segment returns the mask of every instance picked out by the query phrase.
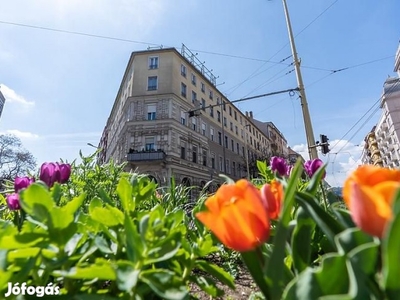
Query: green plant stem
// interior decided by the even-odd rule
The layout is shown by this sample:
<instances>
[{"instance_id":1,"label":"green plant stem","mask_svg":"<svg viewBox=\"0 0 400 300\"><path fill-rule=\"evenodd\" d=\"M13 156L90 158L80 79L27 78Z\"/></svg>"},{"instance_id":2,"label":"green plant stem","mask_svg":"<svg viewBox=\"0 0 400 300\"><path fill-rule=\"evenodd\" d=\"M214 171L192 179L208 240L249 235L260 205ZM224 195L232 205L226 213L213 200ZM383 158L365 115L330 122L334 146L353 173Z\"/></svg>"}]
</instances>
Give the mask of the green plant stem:
<instances>
[{"instance_id":1,"label":"green plant stem","mask_svg":"<svg viewBox=\"0 0 400 300\"><path fill-rule=\"evenodd\" d=\"M328 206L327 199L324 187L322 183L322 181L320 184L323 197L323 201L325 210L326 211L328 210Z\"/></svg>"}]
</instances>

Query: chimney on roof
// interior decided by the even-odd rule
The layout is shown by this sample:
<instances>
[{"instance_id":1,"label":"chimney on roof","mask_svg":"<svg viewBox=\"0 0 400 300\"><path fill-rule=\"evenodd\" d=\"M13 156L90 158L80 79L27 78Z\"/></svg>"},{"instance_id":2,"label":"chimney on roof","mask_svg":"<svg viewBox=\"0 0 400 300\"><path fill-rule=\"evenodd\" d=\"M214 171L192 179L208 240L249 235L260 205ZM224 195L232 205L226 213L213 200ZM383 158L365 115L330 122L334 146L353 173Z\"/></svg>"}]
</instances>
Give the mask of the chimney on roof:
<instances>
[{"instance_id":1,"label":"chimney on roof","mask_svg":"<svg viewBox=\"0 0 400 300\"><path fill-rule=\"evenodd\" d=\"M250 114L250 118L253 119L253 112L251 111L248 113Z\"/></svg>"},{"instance_id":2,"label":"chimney on roof","mask_svg":"<svg viewBox=\"0 0 400 300\"><path fill-rule=\"evenodd\" d=\"M245 115L248 119L249 114L248 116L248 111L245 111Z\"/></svg>"}]
</instances>

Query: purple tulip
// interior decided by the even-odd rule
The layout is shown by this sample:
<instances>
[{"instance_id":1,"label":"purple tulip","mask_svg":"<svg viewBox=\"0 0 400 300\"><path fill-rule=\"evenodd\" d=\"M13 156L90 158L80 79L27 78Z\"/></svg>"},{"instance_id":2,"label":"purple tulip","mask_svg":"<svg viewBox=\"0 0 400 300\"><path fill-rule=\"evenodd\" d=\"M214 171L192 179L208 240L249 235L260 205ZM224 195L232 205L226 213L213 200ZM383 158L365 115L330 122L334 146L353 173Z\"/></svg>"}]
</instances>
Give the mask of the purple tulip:
<instances>
[{"instance_id":1,"label":"purple tulip","mask_svg":"<svg viewBox=\"0 0 400 300\"><path fill-rule=\"evenodd\" d=\"M324 164L321 160L317 158L317 159L307 161L304 165L304 167L305 171L310 178L316 173L318 169L324 165ZM323 178L325 178L326 174L326 172L325 171L322 177Z\"/></svg>"},{"instance_id":2,"label":"purple tulip","mask_svg":"<svg viewBox=\"0 0 400 300\"><path fill-rule=\"evenodd\" d=\"M70 176L71 172L71 165L69 164L59 164L60 173L61 173L60 177L60 181L58 181L62 184L67 182Z\"/></svg>"},{"instance_id":3,"label":"purple tulip","mask_svg":"<svg viewBox=\"0 0 400 300\"><path fill-rule=\"evenodd\" d=\"M60 168L58 164L56 163L43 163L40 170L40 177L39 175L40 180L44 182L48 187L52 187L53 186L55 182L60 182L61 176Z\"/></svg>"},{"instance_id":4,"label":"purple tulip","mask_svg":"<svg viewBox=\"0 0 400 300\"><path fill-rule=\"evenodd\" d=\"M287 171L288 167L285 159L283 158L274 156L274 157L271 158L270 163L271 170L278 173L281 176L287 176Z\"/></svg>"},{"instance_id":5,"label":"purple tulip","mask_svg":"<svg viewBox=\"0 0 400 300\"><path fill-rule=\"evenodd\" d=\"M6 196L6 201L9 209L12 210L18 210L22 207L20 207L19 195L17 193L13 193Z\"/></svg>"},{"instance_id":6,"label":"purple tulip","mask_svg":"<svg viewBox=\"0 0 400 300\"><path fill-rule=\"evenodd\" d=\"M24 177L16 177L14 181L14 185L15 193L17 193L23 189L28 187L31 184L35 182L35 180L34 178Z\"/></svg>"}]
</instances>

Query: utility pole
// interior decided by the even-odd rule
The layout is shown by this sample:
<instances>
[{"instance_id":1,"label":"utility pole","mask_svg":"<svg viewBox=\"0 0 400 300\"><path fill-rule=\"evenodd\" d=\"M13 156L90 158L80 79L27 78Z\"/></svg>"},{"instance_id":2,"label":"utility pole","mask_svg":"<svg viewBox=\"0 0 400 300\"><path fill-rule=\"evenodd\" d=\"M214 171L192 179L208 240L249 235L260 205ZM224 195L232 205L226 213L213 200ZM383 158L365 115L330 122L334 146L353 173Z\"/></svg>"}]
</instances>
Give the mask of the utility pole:
<instances>
[{"instance_id":1,"label":"utility pole","mask_svg":"<svg viewBox=\"0 0 400 300\"><path fill-rule=\"evenodd\" d=\"M305 129L308 147L308 150L310 159L314 159L318 158L316 147L315 139L310 115L303 82L300 67L300 62L297 55L293 34L290 21L289 16L286 0L282 0L284 8L290 42L293 59L294 66L296 74L301 103L303 115Z\"/></svg>"}]
</instances>

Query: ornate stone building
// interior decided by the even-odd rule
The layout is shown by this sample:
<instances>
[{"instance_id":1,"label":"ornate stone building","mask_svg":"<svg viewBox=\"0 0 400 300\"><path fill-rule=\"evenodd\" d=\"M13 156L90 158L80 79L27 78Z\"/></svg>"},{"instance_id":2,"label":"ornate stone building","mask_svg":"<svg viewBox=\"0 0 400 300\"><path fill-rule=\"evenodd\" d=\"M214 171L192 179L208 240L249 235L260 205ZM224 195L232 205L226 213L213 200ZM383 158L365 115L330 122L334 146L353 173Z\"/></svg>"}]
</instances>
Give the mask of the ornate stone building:
<instances>
[{"instance_id":1,"label":"ornate stone building","mask_svg":"<svg viewBox=\"0 0 400 300\"><path fill-rule=\"evenodd\" d=\"M99 155L100 163L112 160L119 162L127 161L129 170L135 170L153 177L156 182L162 185L167 185L173 176L177 183L184 183L190 186L203 186L209 181L215 179L218 184L219 174L225 174L235 180L247 176L246 160L265 148L270 149L270 138L259 129L251 118L245 115L227 99L216 87L216 77L184 45L180 53L174 48L156 49L134 52L131 55L118 92L99 145L102 151Z\"/></svg>"}]
</instances>

